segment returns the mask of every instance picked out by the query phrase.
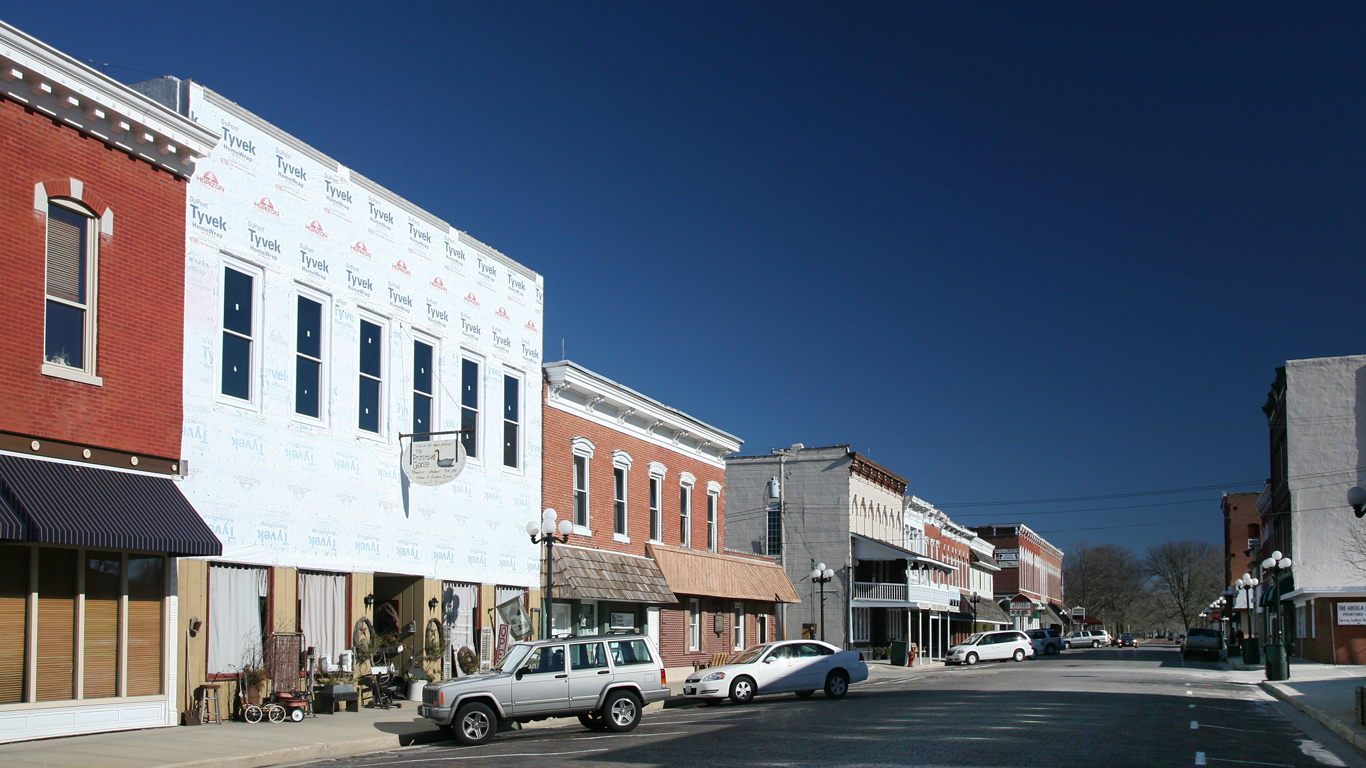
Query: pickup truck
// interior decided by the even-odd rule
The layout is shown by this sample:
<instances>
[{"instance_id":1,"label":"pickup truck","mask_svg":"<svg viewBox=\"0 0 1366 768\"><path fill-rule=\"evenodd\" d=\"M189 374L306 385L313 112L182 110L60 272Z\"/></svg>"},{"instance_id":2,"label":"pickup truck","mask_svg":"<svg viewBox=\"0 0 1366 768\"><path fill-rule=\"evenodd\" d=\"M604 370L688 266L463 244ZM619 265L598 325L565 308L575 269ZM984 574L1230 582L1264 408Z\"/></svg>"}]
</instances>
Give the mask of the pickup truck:
<instances>
[{"instance_id":1,"label":"pickup truck","mask_svg":"<svg viewBox=\"0 0 1366 768\"><path fill-rule=\"evenodd\" d=\"M1223 646L1221 634L1219 630L1204 628L1190 628L1182 643L1181 648L1182 658L1187 660L1197 655L1203 655L1218 660Z\"/></svg>"}]
</instances>

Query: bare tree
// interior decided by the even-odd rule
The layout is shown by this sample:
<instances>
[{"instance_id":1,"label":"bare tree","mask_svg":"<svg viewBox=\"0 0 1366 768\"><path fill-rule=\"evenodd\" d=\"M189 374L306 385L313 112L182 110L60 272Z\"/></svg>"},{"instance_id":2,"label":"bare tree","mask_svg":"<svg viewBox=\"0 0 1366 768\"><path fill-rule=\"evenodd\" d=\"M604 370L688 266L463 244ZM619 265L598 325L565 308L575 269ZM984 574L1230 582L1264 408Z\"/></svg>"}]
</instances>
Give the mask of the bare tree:
<instances>
[{"instance_id":1,"label":"bare tree","mask_svg":"<svg viewBox=\"0 0 1366 768\"><path fill-rule=\"evenodd\" d=\"M1193 541L1171 541L1149 548L1143 564L1148 576L1152 592L1168 617L1180 620L1187 633L1192 622L1222 590L1222 575L1221 552L1209 543Z\"/></svg>"},{"instance_id":2,"label":"bare tree","mask_svg":"<svg viewBox=\"0 0 1366 768\"><path fill-rule=\"evenodd\" d=\"M1085 607L1088 614L1121 631L1136 617L1135 605L1145 596L1143 581L1144 571L1143 566L1132 552L1121 545L1109 544L1093 546L1084 542L1071 546L1064 561L1064 577L1065 599L1069 605Z\"/></svg>"}]
</instances>

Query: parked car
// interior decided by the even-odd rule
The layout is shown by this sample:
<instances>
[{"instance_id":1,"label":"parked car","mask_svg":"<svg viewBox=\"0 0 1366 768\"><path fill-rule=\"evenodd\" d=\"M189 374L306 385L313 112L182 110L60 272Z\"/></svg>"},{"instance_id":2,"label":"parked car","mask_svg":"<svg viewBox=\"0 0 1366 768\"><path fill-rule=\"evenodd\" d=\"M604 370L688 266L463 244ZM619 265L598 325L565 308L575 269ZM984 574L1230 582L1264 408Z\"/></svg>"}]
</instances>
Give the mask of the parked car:
<instances>
[{"instance_id":1,"label":"parked car","mask_svg":"<svg viewBox=\"0 0 1366 768\"><path fill-rule=\"evenodd\" d=\"M994 660L1003 661L1012 659L1019 662L1032 655L1034 651L1030 638L1020 631L1008 630L974 634L958 644L950 648L946 658L946 664L959 664L974 665L980 661Z\"/></svg>"},{"instance_id":2,"label":"parked car","mask_svg":"<svg viewBox=\"0 0 1366 768\"><path fill-rule=\"evenodd\" d=\"M817 690L823 690L827 698L841 698L846 695L849 685L867 680L868 670L862 654L854 651L844 651L826 643L813 640L794 640L761 644L745 650L725 664L702 669L689 675L684 681L683 693L686 698L701 700L708 704L718 704L728 697L737 704L748 704L755 695L792 692L803 698L809 697Z\"/></svg>"},{"instance_id":3,"label":"parked car","mask_svg":"<svg viewBox=\"0 0 1366 768\"><path fill-rule=\"evenodd\" d=\"M1071 633L1063 640L1066 648L1089 647L1094 648L1110 644L1110 635L1104 630L1079 630Z\"/></svg>"},{"instance_id":4,"label":"parked car","mask_svg":"<svg viewBox=\"0 0 1366 768\"><path fill-rule=\"evenodd\" d=\"M1182 643L1181 648L1182 659L1188 659L1197 655L1207 656L1217 660L1223 647L1222 636L1219 630L1207 628L1190 628Z\"/></svg>"},{"instance_id":5,"label":"parked car","mask_svg":"<svg viewBox=\"0 0 1366 768\"><path fill-rule=\"evenodd\" d=\"M1052 655L1059 654L1064 647L1064 643L1060 631L1056 628L1030 629L1027 634L1031 641L1034 655Z\"/></svg>"},{"instance_id":6,"label":"parked car","mask_svg":"<svg viewBox=\"0 0 1366 768\"><path fill-rule=\"evenodd\" d=\"M1138 639L1136 633L1123 633L1119 639L1119 645L1122 647L1137 647L1138 643Z\"/></svg>"},{"instance_id":7,"label":"parked car","mask_svg":"<svg viewBox=\"0 0 1366 768\"><path fill-rule=\"evenodd\" d=\"M590 730L630 731L639 724L644 706L670 696L658 651L647 637L635 635L601 635L514 644L490 673L426 684L418 713L467 746L488 743L503 724L574 715Z\"/></svg>"}]
</instances>

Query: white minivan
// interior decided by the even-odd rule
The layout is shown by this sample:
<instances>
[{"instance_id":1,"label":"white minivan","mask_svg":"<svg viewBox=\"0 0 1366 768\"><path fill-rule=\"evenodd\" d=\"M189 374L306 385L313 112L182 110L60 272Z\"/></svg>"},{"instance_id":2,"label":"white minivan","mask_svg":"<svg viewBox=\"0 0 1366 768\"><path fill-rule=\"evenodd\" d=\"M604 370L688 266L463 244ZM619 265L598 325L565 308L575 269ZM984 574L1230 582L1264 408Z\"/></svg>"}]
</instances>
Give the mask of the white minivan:
<instances>
[{"instance_id":1,"label":"white minivan","mask_svg":"<svg viewBox=\"0 0 1366 768\"><path fill-rule=\"evenodd\" d=\"M974 665L981 661L995 660L1000 661L1011 660L1020 662L1033 654L1033 647L1030 640L1023 632L1012 630L976 633L950 649L946 659L946 664L959 664Z\"/></svg>"}]
</instances>

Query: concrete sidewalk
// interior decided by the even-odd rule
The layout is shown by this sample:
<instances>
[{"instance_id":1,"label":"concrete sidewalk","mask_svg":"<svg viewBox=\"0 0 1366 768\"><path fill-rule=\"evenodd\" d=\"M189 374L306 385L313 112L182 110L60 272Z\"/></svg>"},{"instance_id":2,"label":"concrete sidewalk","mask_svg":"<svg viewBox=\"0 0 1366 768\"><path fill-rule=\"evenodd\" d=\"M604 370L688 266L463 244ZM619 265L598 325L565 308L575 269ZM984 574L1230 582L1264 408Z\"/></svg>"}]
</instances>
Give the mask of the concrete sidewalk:
<instances>
[{"instance_id":1,"label":"concrete sidewalk","mask_svg":"<svg viewBox=\"0 0 1366 768\"><path fill-rule=\"evenodd\" d=\"M1276 697L1289 703L1320 722L1359 750L1366 751L1366 727L1358 723L1355 716L1355 687L1366 686L1366 667L1345 665L1339 666L1315 663L1293 658L1290 663L1290 680L1275 682L1263 681L1261 687Z\"/></svg>"}]
</instances>

